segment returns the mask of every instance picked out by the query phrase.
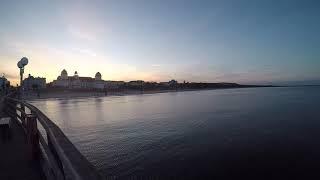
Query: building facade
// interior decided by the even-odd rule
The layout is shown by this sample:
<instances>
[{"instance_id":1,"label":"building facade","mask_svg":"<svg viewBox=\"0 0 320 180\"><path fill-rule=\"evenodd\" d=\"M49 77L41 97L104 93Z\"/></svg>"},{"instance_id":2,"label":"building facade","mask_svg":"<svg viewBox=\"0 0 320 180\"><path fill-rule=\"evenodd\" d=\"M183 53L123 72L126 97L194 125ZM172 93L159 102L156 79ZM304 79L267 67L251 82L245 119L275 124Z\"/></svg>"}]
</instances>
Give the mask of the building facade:
<instances>
[{"instance_id":1,"label":"building facade","mask_svg":"<svg viewBox=\"0 0 320 180\"><path fill-rule=\"evenodd\" d=\"M26 90L43 89L46 88L46 78L38 77L34 77L29 74L29 76L23 80L23 88Z\"/></svg>"},{"instance_id":2,"label":"building facade","mask_svg":"<svg viewBox=\"0 0 320 180\"><path fill-rule=\"evenodd\" d=\"M1 77L0 78L0 91L4 91L7 87L8 89L10 85L10 82L3 76Z\"/></svg>"},{"instance_id":3,"label":"building facade","mask_svg":"<svg viewBox=\"0 0 320 180\"><path fill-rule=\"evenodd\" d=\"M105 89L106 87L106 81L102 80L102 76L100 72L98 72L96 73L94 78L90 77L83 77L79 76L77 71L76 70L73 76L68 76L68 74L66 70L64 69L61 73L61 75L57 77L57 79L52 82L52 87L56 87L72 89Z\"/></svg>"}]
</instances>

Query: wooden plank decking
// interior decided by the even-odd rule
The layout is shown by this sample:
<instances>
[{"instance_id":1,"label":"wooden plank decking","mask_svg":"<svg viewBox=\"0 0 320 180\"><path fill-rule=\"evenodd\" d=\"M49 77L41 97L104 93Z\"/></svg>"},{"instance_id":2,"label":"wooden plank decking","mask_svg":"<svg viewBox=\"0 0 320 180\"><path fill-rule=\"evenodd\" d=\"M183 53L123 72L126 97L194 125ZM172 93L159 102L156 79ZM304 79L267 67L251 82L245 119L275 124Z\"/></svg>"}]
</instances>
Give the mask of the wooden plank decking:
<instances>
[{"instance_id":1,"label":"wooden plank decking","mask_svg":"<svg viewBox=\"0 0 320 180\"><path fill-rule=\"evenodd\" d=\"M0 179L3 180L36 180L45 179L42 172L40 165L38 161L31 160L28 154L27 142L26 137L22 128L15 120L11 120L11 133L10 138L5 140L2 136L2 132L0 132ZM0 117L6 116L2 111L3 103L2 98L0 98Z\"/></svg>"}]
</instances>

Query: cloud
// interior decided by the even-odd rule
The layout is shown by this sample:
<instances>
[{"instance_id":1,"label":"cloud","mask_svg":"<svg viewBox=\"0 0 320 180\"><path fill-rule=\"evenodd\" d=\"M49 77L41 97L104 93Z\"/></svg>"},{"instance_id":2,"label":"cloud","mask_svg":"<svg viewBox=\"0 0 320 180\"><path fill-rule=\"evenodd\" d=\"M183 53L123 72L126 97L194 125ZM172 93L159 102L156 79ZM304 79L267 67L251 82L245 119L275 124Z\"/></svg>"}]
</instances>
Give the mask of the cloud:
<instances>
[{"instance_id":1,"label":"cloud","mask_svg":"<svg viewBox=\"0 0 320 180\"><path fill-rule=\"evenodd\" d=\"M81 49L77 48L73 48L71 49L77 53L81 53L82 54L91 56L95 57L98 55L96 53L88 49Z\"/></svg>"},{"instance_id":2,"label":"cloud","mask_svg":"<svg viewBox=\"0 0 320 180\"><path fill-rule=\"evenodd\" d=\"M163 65L157 64L152 64L151 67L158 68L162 66Z\"/></svg>"},{"instance_id":3,"label":"cloud","mask_svg":"<svg viewBox=\"0 0 320 180\"><path fill-rule=\"evenodd\" d=\"M68 25L67 30L73 37L80 39L82 39L90 41L95 41L97 39L96 34L93 33L87 30L82 29L84 28L79 28L78 26Z\"/></svg>"},{"instance_id":4,"label":"cloud","mask_svg":"<svg viewBox=\"0 0 320 180\"><path fill-rule=\"evenodd\" d=\"M66 5L66 9L62 10L61 13L64 18L64 22L66 27L67 32L72 35L75 39L89 41L97 41L101 38L100 37L105 35L105 24L104 26L105 20L100 15L97 10L97 7L90 3L83 1L77 1L77 3L72 3L72 5Z\"/></svg>"}]
</instances>

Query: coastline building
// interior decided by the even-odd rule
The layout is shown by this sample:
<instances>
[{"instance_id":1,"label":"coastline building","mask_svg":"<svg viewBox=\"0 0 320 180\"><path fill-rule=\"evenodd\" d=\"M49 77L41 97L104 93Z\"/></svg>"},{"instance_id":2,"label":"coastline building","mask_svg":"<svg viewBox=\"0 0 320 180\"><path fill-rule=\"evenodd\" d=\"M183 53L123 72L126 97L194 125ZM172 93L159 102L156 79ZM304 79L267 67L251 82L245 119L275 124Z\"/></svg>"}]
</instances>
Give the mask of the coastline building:
<instances>
[{"instance_id":1,"label":"coastline building","mask_svg":"<svg viewBox=\"0 0 320 180\"><path fill-rule=\"evenodd\" d=\"M38 77L34 77L29 74L29 76L23 80L23 88L26 90L38 89L42 89L46 88L46 78Z\"/></svg>"},{"instance_id":2,"label":"coastline building","mask_svg":"<svg viewBox=\"0 0 320 180\"><path fill-rule=\"evenodd\" d=\"M93 87L96 89L102 89L106 88L106 83L103 79L102 81L102 76L100 72L97 72L95 75L94 81L93 83Z\"/></svg>"},{"instance_id":3,"label":"coastline building","mask_svg":"<svg viewBox=\"0 0 320 180\"><path fill-rule=\"evenodd\" d=\"M94 78L90 77L83 77L79 76L77 71L76 70L73 76L68 76L67 70L63 69L60 76L56 77L58 78L52 82L52 87L56 87L72 89L105 89L106 87L106 81L102 80L102 76L100 72L98 72L96 73Z\"/></svg>"},{"instance_id":4,"label":"coastline building","mask_svg":"<svg viewBox=\"0 0 320 180\"><path fill-rule=\"evenodd\" d=\"M129 81L128 84L130 86L139 86L137 87L143 86L145 82L142 80L137 80L135 81Z\"/></svg>"},{"instance_id":5,"label":"coastline building","mask_svg":"<svg viewBox=\"0 0 320 180\"><path fill-rule=\"evenodd\" d=\"M172 86L170 87L178 85L178 81L177 81L173 79L167 82L160 82L159 84L162 86L167 87Z\"/></svg>"},{"instance_id":6,"label":"coastline building","mask_svg":"<svg viewBox=\"0 0 320 180\"><path fill-rule=\"evenodd\" d=\"M6 87L7 89L10 85L10 82L3 76L1 77L0 78L0 91L2 91L6 90Z\"/></svg>"},{"instance_id":7,"label":"coastline building","mask_svg":"<svg viewBox=\"0 0 320 180\"><path fill-rule=\"evenodd\" d=\"M178 85L178 81L177 81L173 79L169 81L168 84L170 86L174 86Z\"/></svg>"},{"instance_id":8,"label":"coastline building","mask_svg":"<svg viewBox=\"0 0 320 180\"><path fill-rule=\"evenodd\" d=\"M58 76L56 80L54 80L50 83L49 83L48 87L58 88L71 89L85 89L90 90L94 89L107 91L108 90L119 90L127 88L128 89L135 89L133 90L164 88L176 88L178 85L178 81L174 80L171 80L167 82L159 82L161 83L153 82L146 82L142 80L137 80L126 82L122 81L104 80L102 78L102 74L99 72L96 73L94 77L85 77L79 76L78 72L76 70L72 76L69 76L67 71L64 68L61 72L60 76Z\"/></svg>"},{"instance_id":9,"label":"coastline building","mask_svg":"<svg viewBox=\"0 0 320 180\"><path fill-rule=\"evenodd\" d=\"M106 84L107 89L118 89L124 87L126 83L123 81L105 81L105 86Z\"/></svg>"},{"instance_id":10,"label":"coastline building","mask_svg":"<svg viewBox=\"0 0 320 180\"><path fill-rule=\"evenodd\" d=\"M125 82L123 81L106 81L102 79L102 75L99 71L95 74L94 78L90 77L83 77L79 76L77 71L76 70L73 76L68 76L67 70L63 69L61 73L57 78L57 79L50 83L51 87L65 88L72 89L101 89L99 90L106 89L117 89L123 86L124 86Z\"/></svg>"}]
</instances>

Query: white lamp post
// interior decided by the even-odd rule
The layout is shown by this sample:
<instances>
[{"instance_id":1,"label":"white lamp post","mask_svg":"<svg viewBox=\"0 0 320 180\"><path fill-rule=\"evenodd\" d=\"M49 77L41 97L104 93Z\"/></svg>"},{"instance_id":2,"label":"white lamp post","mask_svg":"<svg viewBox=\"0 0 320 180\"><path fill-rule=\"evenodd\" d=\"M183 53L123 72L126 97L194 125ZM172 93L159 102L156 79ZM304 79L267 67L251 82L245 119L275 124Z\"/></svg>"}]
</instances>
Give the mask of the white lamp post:
<instances>
[{"instance_id":1,"label":"white lamp post","mask_svg":"<svg viewBox=\"0 0 320 180\"><path fill-rule=\"evenodd\" d=\"M24 65L25 67L28 63L28 59L25 57L23 57L17 64L17 65L20 70L20 98L22 95L22 84L24 69Z\"/></svg>"}]
</instances>

